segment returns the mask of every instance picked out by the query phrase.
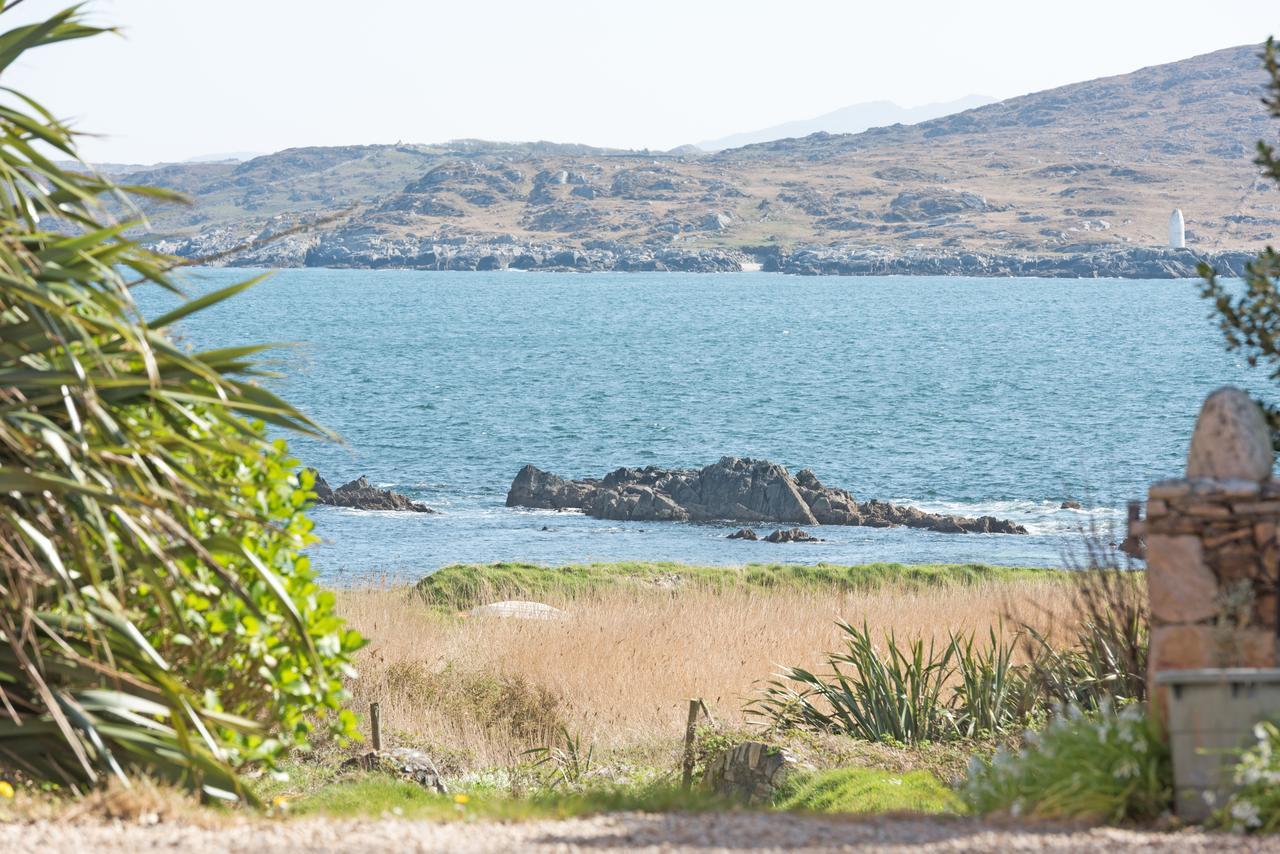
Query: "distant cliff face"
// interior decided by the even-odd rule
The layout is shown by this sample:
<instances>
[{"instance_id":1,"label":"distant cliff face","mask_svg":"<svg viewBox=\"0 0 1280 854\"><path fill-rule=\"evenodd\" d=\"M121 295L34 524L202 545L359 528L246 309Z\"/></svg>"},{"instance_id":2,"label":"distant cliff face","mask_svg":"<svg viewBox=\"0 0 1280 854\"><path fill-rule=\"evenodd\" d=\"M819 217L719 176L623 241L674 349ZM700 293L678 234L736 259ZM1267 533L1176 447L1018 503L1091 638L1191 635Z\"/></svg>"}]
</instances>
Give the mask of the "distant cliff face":
<instances>
[{"instance_id":1,"label":"distant cliff face","mask_svg":"<svg viewBox=\"0 0 1280 854\"><path fill-rule=\"evenodd\" d=\"M1280 199L1251 163L1255 140L1280 136L1259 102L1264 79L1256 46L1241 46L1166 65L1016 98L926 122L844 135L817 134L703 155L617 151L570 145L459 142L442 145L395 145L292 149L238 163L172 164L127 175L127 181L173 187L194 196L195 206L151 208L152 238L165 248L192 257L209 255L310 222L314 229L222 259L219 263L450 268L731 269L756 260L785 270L789 258L872 257L901 272L905 258L959 259L940 266L947 271L1012 270L1032 261L1079 272L1070 260L1165 246L1170 211L1185 211L1188 248L1208 254L1248 250L1274 238L1280 223ZM805 272L850 272L813 264Z\"/></svg>"}]
</instances>

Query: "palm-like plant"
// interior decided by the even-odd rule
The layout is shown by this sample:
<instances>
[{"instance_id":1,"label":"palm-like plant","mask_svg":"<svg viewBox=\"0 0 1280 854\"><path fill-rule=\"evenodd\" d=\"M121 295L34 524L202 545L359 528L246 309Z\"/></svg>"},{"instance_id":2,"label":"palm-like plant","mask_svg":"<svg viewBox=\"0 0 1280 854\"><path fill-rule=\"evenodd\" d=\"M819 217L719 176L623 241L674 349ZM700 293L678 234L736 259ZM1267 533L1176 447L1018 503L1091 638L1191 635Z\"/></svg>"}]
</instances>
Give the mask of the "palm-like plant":
<instances>
[{"instance_id":1,"label":"palm-like plant","mask_svg":"<svg viewBox=\"0 0 1280 854\"><path fill-rule=\"evenodd\" d=\"M160 190L116 186L86 166L64 169L53 158L77 159L74 132L34 101L7 89L0 107L0 767L78 788L143 769L217 796L250 798L236 777L237 765L304 741L311 712L339 709L342 675L359 640L332 614L332 597L318 590L300 548L309 541L309 524L301 512L312 484L297 474L282 442L268 440L262 423L320 435L316 425L259 385L252 358L261 346L186 353L163 332L176 321L251 286L251 281L190 301L150 323L141 317L131 294L139 285L174 289L171 260L138 245L106 210L129 210L132 196L173 197ZM73 8L0 35L0 75L28 49L101 33ZM340 729L351 730L351 717L334 715Z\"/></svg>"}]
</instances>

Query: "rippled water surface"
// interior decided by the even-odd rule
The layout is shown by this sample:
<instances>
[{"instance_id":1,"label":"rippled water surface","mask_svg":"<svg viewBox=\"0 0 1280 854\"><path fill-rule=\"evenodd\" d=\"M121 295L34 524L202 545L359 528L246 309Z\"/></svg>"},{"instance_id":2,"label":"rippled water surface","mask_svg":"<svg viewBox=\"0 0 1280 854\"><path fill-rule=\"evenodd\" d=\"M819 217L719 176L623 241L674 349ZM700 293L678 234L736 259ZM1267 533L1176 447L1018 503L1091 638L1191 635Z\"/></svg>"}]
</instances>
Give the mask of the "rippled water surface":
<instances>
[{"instance_id":1,"label":"rippled water surface","mask_svg":"<svg viewBox=\"0 0 1280 854\"><path fill-rule=\"evenodd\" d=\"M1263 388L1263 378L1226 353L1192 282L1149 281L919 278L799 278L765 274L547 274L288 269L232 301L186 322L181 334L196 347L264 341L300 342L274 358L287 375L279 390L346 440L342 446L294 439L295 454L337 484L362 474L442 510L441 516L313 510L322 543L312 557L331 580L374 572L411 578L453 561L529 560L546 563L634 558L726 563L761 561L965 561L1056 566L1087 519L1113 520L1150 480L1180 472L1199 400L1225 381ZM570 476L600 475L621 465L700 466L727 454L761 457L814 472L860 497L905 501L929 509L1010 517L1030 526L1032 536L950 535L897 529L819 528L825 543L778 545L725 540L725 527L600 521L578 515L510 510L502 505L511 479L525 462ZM192 292L242 279L247 271L213 270L191 273ZM1082 500L1088 513L1057 509L1067 497ZM157 311L166 301L143 294L144 308Z\"/></svg>"}]
</instances>

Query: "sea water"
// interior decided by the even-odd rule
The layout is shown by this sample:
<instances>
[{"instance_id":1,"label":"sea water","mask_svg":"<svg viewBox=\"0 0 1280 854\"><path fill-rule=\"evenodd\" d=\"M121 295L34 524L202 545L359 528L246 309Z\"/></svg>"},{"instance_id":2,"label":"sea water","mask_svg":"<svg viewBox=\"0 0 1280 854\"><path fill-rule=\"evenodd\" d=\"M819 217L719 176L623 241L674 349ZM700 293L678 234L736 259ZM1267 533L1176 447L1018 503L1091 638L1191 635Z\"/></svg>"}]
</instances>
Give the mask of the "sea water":
<instances>
[{"instance_id":1,"label":"sea water","mask_svg":"<svg viewBox=\"0 0 1280 854\"><path fill-rule=\"evenodd\" d=\"M408 580L453 562L659 560L713 563L774 562L963 562L1055 566L1080 545L1082 527L1122 525L1126 500L1142 497L1150 481L1180 474L1198 406L1208 391L1228 382L1265 392L1269 383L1237 354L1228 354L1193 281L934 278L805 278L768 274L580 274L301 269L280 271L244 294L181 323L179 334L194 348L272 341L294 343L271 354L272 366L284 374L272 387L344 440L333 444L294 436L292 451L336 486L359 475L439 509L439 515L312 509L321 544L312 549L312 559L330 583L377 574ZM879 498L941 512L1006 517L1027 526L1031 535L952 535L905 529L816 527L821 544L770 544L725 539L733 525L604 522L575 514L505 508L504 497L513 477L526 462L569 477L600 476L619 466L702 466L726 455L748 456L813 470L824 483L849 489L860 500ZM241 280L260 271L221 269L190 271L185 280L189 295ZM172 304L159 293L143 292L138 299L150 314ZM1060 510L1063 499L1079 500L1084 510Z\"/></svg>"}]
</instances>

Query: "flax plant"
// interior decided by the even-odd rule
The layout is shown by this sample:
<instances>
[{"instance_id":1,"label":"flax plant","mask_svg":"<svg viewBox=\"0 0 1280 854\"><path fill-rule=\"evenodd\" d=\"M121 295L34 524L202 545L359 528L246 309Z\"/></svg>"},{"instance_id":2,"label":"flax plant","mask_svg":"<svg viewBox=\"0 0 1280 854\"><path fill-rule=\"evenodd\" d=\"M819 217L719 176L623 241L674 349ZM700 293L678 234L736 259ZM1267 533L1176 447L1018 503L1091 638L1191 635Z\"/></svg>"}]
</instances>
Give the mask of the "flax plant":
<instances>
[{"instance_id":1,"label":"flax plant","mask_svg":"<svg viewBox=\"0 0 1280 854\"><path fill-rule=\"evenodd\" d=\"M138 773L167 778L211 796L252 799L236 773L247 762L273 759L289 747L305 743L313 718L327 717L340 733L351 733L352 719L340 714L341 678L360 639L344 628L299 551L311 537L302 509L310 497L310 483L300 478L283 442L267 438L264 423L317 436L325 432L256 382L265 375L253 364L259 345L188 352L165 333L169 326L252 285L247 282L185 302L160 318L143 319L132 294L146 286L178 293L171 262L128 237L137 221L114 219L108 211L136 211L135 198L177 201L170 192L115 185L78 159L75 133L36 101L10 89L0 89L0 770L80 790L115 779L126 786ZM73 8L0 34L0 77L29 50L104 33Z\"/></svg>"}]
</instances>

